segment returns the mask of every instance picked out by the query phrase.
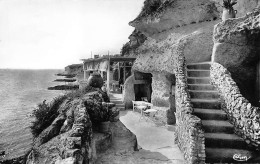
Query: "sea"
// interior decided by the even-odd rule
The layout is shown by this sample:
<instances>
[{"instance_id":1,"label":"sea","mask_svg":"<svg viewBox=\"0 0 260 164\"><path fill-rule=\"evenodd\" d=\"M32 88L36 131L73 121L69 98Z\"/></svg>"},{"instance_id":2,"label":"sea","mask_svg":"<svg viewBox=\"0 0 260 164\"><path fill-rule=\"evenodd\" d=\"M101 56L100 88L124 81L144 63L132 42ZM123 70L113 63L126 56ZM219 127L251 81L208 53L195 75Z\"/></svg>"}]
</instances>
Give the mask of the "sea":
<instances>
[{"instance_id":1,"label":"sea","mask_svg":"<svg viewBox=\"0 0 260 164\"><path fill-rule=\"evenodd\" d=\"M47 90L48 87L54 86L60 84L52 81L58 78L54 75L63 71L61 70L30 70L8 69L0 69L0 161L19 157L25 154L29 150L31 149L32 145L33 138L30 129L31 122L33 121L32 112L38 104L46 100L49 102L55 97L59 95L64 94L64 91L59 91Z\"/></svg>"}]
</instances>

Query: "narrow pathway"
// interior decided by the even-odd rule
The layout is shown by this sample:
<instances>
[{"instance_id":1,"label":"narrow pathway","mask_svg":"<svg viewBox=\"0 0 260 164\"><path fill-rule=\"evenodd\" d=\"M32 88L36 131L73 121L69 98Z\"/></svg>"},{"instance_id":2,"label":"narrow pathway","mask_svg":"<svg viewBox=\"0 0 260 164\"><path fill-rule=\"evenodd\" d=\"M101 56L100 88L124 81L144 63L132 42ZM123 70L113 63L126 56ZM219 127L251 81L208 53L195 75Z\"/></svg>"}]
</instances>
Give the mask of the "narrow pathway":
<instances>
[{"instance_id":1,"label":"narrow pathway","mask_svg":"<svg viewBox=\"0 0 260 164\"><path fill-rule=\"evenodd\" d=\"M110 101L116 104L117 107L121 109L120 112L120 120L131 132L135 134L137 138L138 146L139 150L131 153L128 152L122 156L125 158L119 157L114 157L114 163L120 163L129 164L127 163L136 164L140 164L138 163L147 164L184 164L185 162L183 155L176 144L174 142L174 132L168 130L165 126L161 126L148 119L149 120L143 119L140 120L140 113L130 110L126 110L122 101L122 94L118 94L112 93L110 96Z\"/></svg>"},{"instance_id":2,"label":"narrow pathway","mask_svg":"<svg viewBox=\"0 0 260 164\"><path fill-rule=\"evenodd\" d=\"M183 156L183 155L176 144L174 142L174 131L170 131L164 126L157 126L155 123L148 119L148 122L144 119L139 120L140 118L140 113L135 112L127 110L125 111L121 111L120 115L120 119L123 124L131 131L136 135L138 144L143 150L147 150L148 151L156 153L151 156L151 155L143 153L141 158L147 158L158 159L158 157L163 156L164 158L157 161L156 163L166 163L180 164L185 163Z\"/></svg>"}]
</instances>

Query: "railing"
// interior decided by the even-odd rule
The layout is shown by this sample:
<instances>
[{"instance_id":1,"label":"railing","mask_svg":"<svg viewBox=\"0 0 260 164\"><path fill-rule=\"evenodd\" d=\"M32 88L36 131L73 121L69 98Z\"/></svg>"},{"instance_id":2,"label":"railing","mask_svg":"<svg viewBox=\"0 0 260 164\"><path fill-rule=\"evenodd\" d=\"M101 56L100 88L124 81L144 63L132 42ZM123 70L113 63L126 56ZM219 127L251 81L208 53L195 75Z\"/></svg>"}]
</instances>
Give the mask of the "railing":
<instances>
[{"instance_id":1,"label":"railing","mask_svg":"<svg viewBox=\"0 0 260 164\"><path fill-rule=\"evenodd\" d=\"M235 82L232 78L230 73L225 67L218 63L212 63L211 66L210 77L211 75L211 82L218 90L221 96L222 102L222 109L227 113L229 121L233 124L235 129L235 133L242 137L247 143L254 146L259 148L260 142L260 108L252 106L250 102L245 98L241 94L239 89Z\"/></svg>"},{"instance_id":2,"label":"railing","mask_svg":"<svg viewBox=\"0 0 260 164\"><path fill-rule=\"evenodd\" d=\"M176 143L184 154L184 158L186 159L188 163L205 163L205 146L204 139L205 141L204 132L202 129L202 123L200 119L192 114L193 110L191 103L190 96L188 91L187 82L186 68L184 55L182 46L179 46L177 50L178 54L176 61L175 73L176 79L176 90L175 94L176 102L176 117L177 119L175 135L175 141Z\"/></svg>"}]
</instances>

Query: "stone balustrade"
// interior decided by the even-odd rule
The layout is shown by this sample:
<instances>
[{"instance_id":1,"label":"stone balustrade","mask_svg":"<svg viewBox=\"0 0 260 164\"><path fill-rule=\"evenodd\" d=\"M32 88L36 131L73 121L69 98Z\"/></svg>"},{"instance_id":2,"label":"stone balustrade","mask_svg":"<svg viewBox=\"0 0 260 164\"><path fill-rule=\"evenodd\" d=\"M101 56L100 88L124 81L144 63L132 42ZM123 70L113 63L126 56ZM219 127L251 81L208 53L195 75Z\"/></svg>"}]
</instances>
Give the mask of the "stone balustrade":
<instances>
[{"instance_id":1,"label":"stone balustrade","mask_svg":"<svg viewBox=\"0 0 260 164\"><path fill-rule=\"evenodd\" d=\"M250 102L245 98L244 98L235 82L232 78L230 73L225 67L218 63L214 62L211 65L211 69L210 74L211 78L211 82L218 90L220 94L222 102L222 109L227 113L230 123L234 125L235 129L235 133L242 137L247 143L256 147L259 148L260 142L260 111L259 107L252 106Z\"/></svg>"},{"instance_id":2,"label":"stone balustrade","mask_svg":"<svg viewBox=\"0 0 260 164\"><path fill-rule=\"evenodd\" d=\"M177 121L175 135L175 141L176 143L184 154L184 158L186 159L188 163L205 163L205 141L204 132L202 129L202 124L201 119L193 115L192 114L193 110L190 98L187 87L187 80L185 60L183 53L183 51L180 46L178 50L179 55L176 61L176 66L175 70L176 76L176 91L175 95L176 101L176 117Z\"/></svg>"}]
</instances>

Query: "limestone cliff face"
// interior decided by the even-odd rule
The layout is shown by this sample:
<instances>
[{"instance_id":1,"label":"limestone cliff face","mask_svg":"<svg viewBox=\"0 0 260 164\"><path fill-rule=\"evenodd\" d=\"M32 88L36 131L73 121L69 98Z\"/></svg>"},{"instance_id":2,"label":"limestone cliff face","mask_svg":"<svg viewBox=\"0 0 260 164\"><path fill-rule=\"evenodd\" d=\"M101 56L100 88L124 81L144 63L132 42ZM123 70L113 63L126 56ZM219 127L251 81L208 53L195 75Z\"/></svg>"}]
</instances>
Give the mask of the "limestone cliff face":
<instances>
[{"instance_id":1,"label":"limestone cliff face","mask_svg":"<svg viewBox=\"0 0 260 164\"><path fill-rule=\"evenodd\" d=\"M197 62L210 61L210 58L213 45L212 37L212 33L214 25L219 22L220 14L215 2L206 0L180 0L170 1L172 0L164 1L150 1L145 1L143 9L137 18L129 23L129 24L145 34L148 38L143 45L138 48L138 56L133 68L143 72L151 72L155 71L162 72L174 73L174 56L176 56L176 47L178 46L179 40L184 40L184 42L188 42L185 47L185 56L188 63L193 62ZM153 7L157 5L157 8Z\"/></svg>"},{"instance_id":2,"label":"limestone cliff face","mask_svg":"<svg viewBox=\"0 0 260 164\"><path fill-rule=\"evenodd\" d=\"M132 27L133 26L140 31L141 31L146 35L150 35L154 33L165 31L170 29L188 25L193 23L197 23L201 22L214 20L218 18L219 14L215 5L215 3L207 0L174 0L176 1L170 0L156 0L158 1L152 0L145 1L143 9L137 18L129 23Z\"/></svg>"},{"instance_id":3,"label":"limestone cliff face","mask_svg":"<svg viewBox=\"0 0 260 164\"><path fill-rule=\"evenodd\" d=\"M176 54L176 47L183 42L179 42L179 39L189 43L185 47L185 56L187 63L210 61L213 45L212 37L214 25L220 22L220 18L222 14L222 0L145 0L143 9L137 18L129 23L132 26L147 36L147 40L136 50L138 56L133 68L142 72L155 72L153 71L173 73L175 63L174 62L174 57ZM237 4L233 7L238 11L237 16L241 16L252 10L258 6L260 0L239 0Z\"/></svg>"},{"instance_id":4,"label":"limestone cliff face","mask_svg":"<svg viewBox=\"0 0 260 164\"><path fill-rule=\"evenodd\" d=\"M185 56L188 63L197 62L210 61L213 44L212 37L212 33L214 25L220 21L213 21L211 22L205 22L198 24L192 24L188 26L185 26L181 28L174 29L158 34L156 34L149 38L145 42L138 50L139 55L138 55L133 67L134 70L138 70L142 72L163 72L175 74L174 73L176 50L180 39L189 43L185 47Z\"/></svg>"},{"instance_id":5,"label":"limestone cliff face","mask_svg":"<svg viewBox=\"0 0 260 164\"><path fill-rule=\"evenodd\" d=\"M147 38L144 43L135 50L137 58L133 66L133 70L148 73L152 73L153 75L161 73L165 74L175 74L174 69L176 65L177 47L181 46L184 47L184 55L187 63L192 63L210 61L214 44L212 39L213 35L214 25L218 24L221 20L223 0L146 0L142 10L136 19L130 22L129 24L145 35ZM245 15L248 12L253 10L260 4L260 0L238 0L238 2L234 7L237 12L238 17ZM163 78L153 78L153 91L159 91L161 86L158 86ZM169 92L169 86L166 92ZM152 98L156 98L154 94Z\"/></svg>"},{"instance_id":6,"label":"limestone cliff face","mask_svg":"<svg viewBox=\"0 0 260 164\"><path fill-rule=\"evenodd\" d=\"M77 74L83 72L83 65L81 64L71 64L73 65L69 65L65 67L65 72L68 74Z\"/></svg>"},{"instance_id":7,"label":"limestone cliff face","mask_svg":"<svg viewBox=\"0 0 260 164\"><path fill-rule=\"evenodd\" d=\"M257 102L255 94L256 71L257 63L259 62L260 52L260 10L256 11L247 15L243 17L228 20L220 23L215 26L214 33L214 46L213 50L212 61L222 64L226 68L230 71L233 78L237 84L242 94L249 100L251 100L252 103Z\"/></svg>"}]
</instances>

